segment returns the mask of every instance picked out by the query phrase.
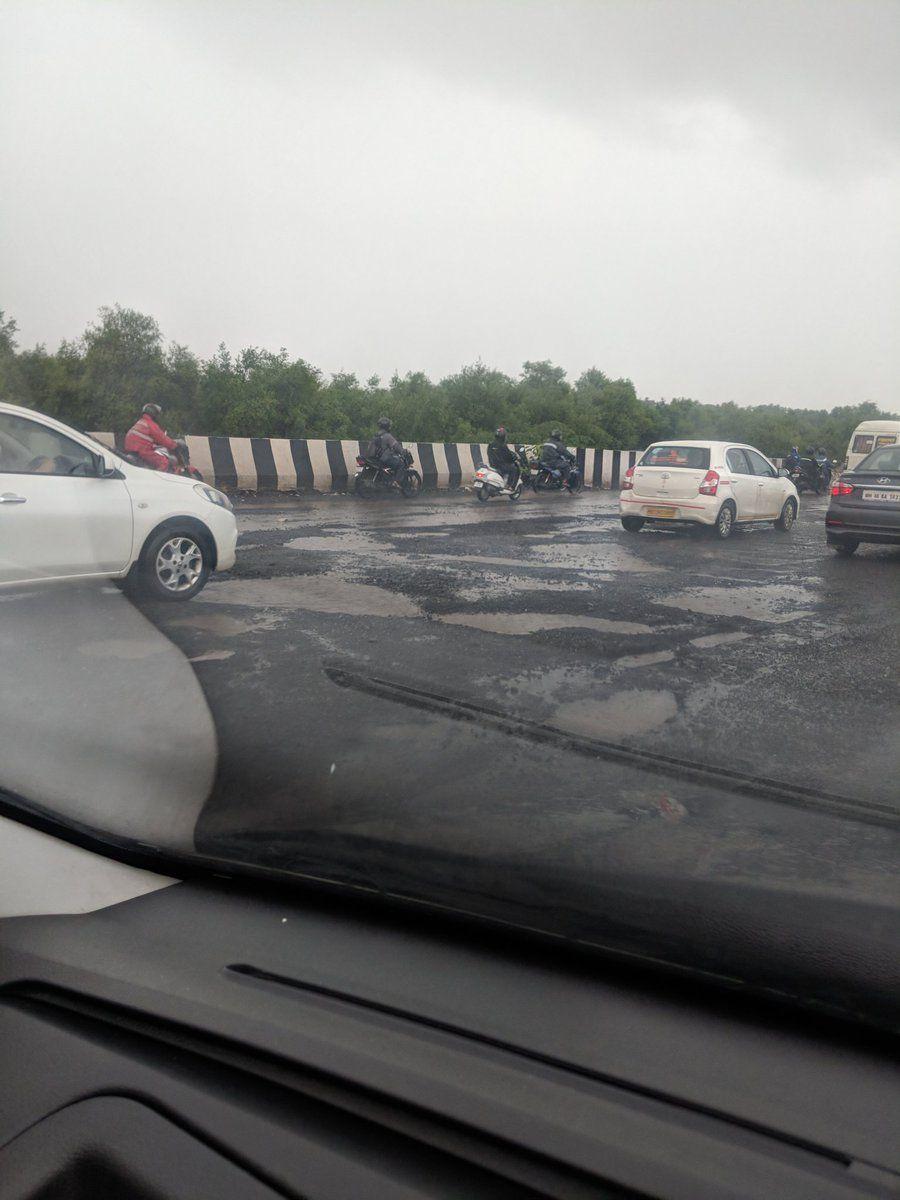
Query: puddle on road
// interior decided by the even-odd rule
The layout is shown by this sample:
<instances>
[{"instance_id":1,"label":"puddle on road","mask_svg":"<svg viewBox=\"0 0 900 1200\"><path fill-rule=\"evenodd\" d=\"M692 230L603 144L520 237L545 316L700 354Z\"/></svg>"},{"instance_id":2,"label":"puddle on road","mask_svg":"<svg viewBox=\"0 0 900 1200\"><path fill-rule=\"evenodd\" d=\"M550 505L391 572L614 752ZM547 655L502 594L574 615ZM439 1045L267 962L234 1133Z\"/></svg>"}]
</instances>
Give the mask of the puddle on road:
<instances>
[{"instance_id":1,"label":"puddle on road","mask_svg":"<svg viewBox=\"0 0 900 1200\"><path fill-rule=\"evenodd\" d=\"M553 542L545 546L533 546L531 552L535 562L545 562L554 566L580 570L637 573L661 573L665 568L644 561L613 540L598 539L587 542Z\"/></svg>"},{"instance_id":2,"label":"puddle on road","mask_svg":"<svg viewBox=\"0 0 900 1200\"><path fill-rule=\"evenodd\" d=\"M400 532L390 531L388 535L392 540L405 539L428 538L448 538L452 535L450 531L426 531Z\"/></svg>"},{"instance_id":3,"label":"puddle on road","mask_svg":"<svg viewBox=\"0 0 900 1200\"><path fill-rule=\"evenodd\" d=\"M468 626L484 631L508 635L525 635L545 630L568 628L584 628L605 633L629 635L653 633L652 627L644 624L593 617L564 614L533 613L451 613L437 616L433 619L449 624Z\"/></svg>"},{"instance_id":4,"label":"puddle on road","mask_svg":"<svg viewBox=\"0 0 900 1200\"><path fill-rule=\"evenodd\" d=\"M614 660L611 664L613 668L624 669L653 665L672 661L675 657L674 651L668 650L659 651L621 657Z\"/></svg>"},{"instance_id":5,"label":"puddle on road","mask_svg":"<svg viewBox=\"0 0 900 1200\"><path fill-rule=\"evenodd\" d=\"M312 515L309 508L292 510L287 514L255 514L250 512L238 510L236 516L240 533L270 532L282 530L308 521Z\"/></svg>"},{"instance_id":6,"label":"puddle on road","mask_svg":"<svg viewBox=\"0 0 900 1200\"><path fill-rule=\"evenodd\" d=\"M278 624L277 620L267 619L241 620L229 615L215 612L202 612L194 615L172 619L167 624L198 629L208 633L224 637L235 637L249 632L270 630ZM203 602L209 599L209 586L224 586L221 584L208 585L203 595Z\"/></svg>"},{"instance_id":7,"label":"puddle on road","mask_svg":"<svg viewBox=\"0 0 900 1200\"><path fill-rule=\"evenodd\" d=\"M678 706L674 694L667 690L629 690L617 692L603 700L578 700L561 705L548 722L555 727L573 733L605 739L644 734L659 728L678 714Z\"/></svg>"},{"instance_id":8,"label":"puddle on road","mask_svg":"<svg viewBox=\"0 0 900 1200\"><path fill-rule=\"evenodd\" d=\"M414 617L423 615L419 606L404 596L372 585L353 583L334 573L315 576L279 577L263 580L234 580L209 583L204 593L205 602L265 609L302 610L355 616Z\"/></svg>"},{"instance_id":9,"label":"puddle on road","mask_svg":"<svg viewBox=\"0 0 900 1200\"><path fill-rule=\"evenodd\" d=\"M706 635L690 639L690 644L698 648L711 648L721 645L730 644L750 638L751 634L744 632L717 633L716 634Z\"/></svg>"},{"instance_id":10,"label":"puddle on road","mask_svg":"<svg viewBox=\"0 0 900 1200\"><path fill-rule=\"evenodd\" d=\"M546 668L542 666L533 668L505 678L496 680L494 691L502 696L523 694L536 696L552 700L559 696L571 699L590 690L597 683L594 674L582 667L564 666Z\"/></svg>"},{"instance_id":11,"label":"puddle on road","mask_svg":"<svg viewBox=\"0 0 900 1200\"><path fill-rule=\"evenodd\" d=\"M816 602L816 594L801 585L783 584L771 584L751 587L717 587L689 588L665 598L659 598L655 603L703 614L728 617L741 617L767 623L786 623L815 615L807 606Z\"/></svg>"},{"instance_id":12,"label":"puddle on road","mask_svg":"<svg viewBox=\"0 0 900 1200\"><path fill-rule=\"evenodd\" d=\"M512 593L535 592L545 592L547 587L545 579L499 572L485 572L478 583L456 589L456 594L459 599L466 601L481 601ZM591 592L595 590L595 582L565 580L553 584L553 593Z\"/></svg>"},{"instance_id":13,"label":"puddle on road","mask_svg":"<svg viewBox=\"0 0 900 1200\"><path fill-rule=\"evenodd\" d=\"M380 541L361 532L349 531L295 538L284 543L284 548L292 550L381 555L391 551L390 543Z\"/></svg>"}]
</instances>

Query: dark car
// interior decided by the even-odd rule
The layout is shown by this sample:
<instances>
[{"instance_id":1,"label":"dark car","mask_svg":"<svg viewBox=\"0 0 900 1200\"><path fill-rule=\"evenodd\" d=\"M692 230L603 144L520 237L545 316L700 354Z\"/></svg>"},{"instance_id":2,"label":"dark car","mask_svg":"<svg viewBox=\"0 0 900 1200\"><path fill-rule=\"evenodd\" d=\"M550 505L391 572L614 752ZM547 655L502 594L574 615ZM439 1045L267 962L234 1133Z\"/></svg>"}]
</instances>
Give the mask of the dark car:
<instances>
[{"instance_id":1,"label":"dark car","mask_svg":"<svg viewBox=\"0 0 900 1200\"><path fill-rule=\"evenodd\" d=\"M885 446L873 451L852 470L844 473L831 489L831 498L825 521L827 541L839 554L852 555L862 542L900 543L900 446Z\"/></svg>"}]
</instances>

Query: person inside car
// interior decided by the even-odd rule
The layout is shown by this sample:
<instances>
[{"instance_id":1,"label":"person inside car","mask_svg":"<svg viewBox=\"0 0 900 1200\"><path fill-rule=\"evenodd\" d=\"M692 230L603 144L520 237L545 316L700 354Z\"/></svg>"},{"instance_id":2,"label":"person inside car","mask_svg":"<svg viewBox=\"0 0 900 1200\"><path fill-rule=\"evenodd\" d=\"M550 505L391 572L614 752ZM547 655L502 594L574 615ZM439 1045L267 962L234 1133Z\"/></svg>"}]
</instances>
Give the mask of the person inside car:
<instances>
[{"instance_id":1,"label":"person inside car","mask_svg":"<svg viewBox=\"0 0 900 1200\"><path fill-rule=\"evenodd\" d=\"M490 466L500 473L509 489L514 490L518 482L520 474L519 462L516 453L508 444L508 435L505 427L501 426L495 430L494 440L488 445L488 461Z\"/></svg>"},{"instance_id":2,"label":"person inside car","mask_svg":"<svg viewBox=\"0 0 900 1200\"><path fill-rule=\"evenodd\" d=\"M161 407L153 402L143 405L142 414L125 436L124 451L137 455L145 466L158 470L167 471L170 467L170 458L164 451L175 451L177 444L162 428L159 423L162 413Z\"/></svg>"}]
</instances>

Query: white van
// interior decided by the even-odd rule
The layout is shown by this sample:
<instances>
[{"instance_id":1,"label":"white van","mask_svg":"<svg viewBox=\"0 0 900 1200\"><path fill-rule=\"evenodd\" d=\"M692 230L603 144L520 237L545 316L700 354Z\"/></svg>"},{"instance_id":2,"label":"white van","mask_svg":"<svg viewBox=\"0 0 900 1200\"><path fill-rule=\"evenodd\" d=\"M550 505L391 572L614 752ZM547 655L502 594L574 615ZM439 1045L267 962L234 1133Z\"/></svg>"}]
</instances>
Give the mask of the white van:
<instances>
[{"instance_id":1,"label":"white van","mask_svg":"<svg viewBox=\"0 0 900 1200\"><path fill-rule=\"evenodd\" d=\"M900 439L900 420L876 419L862 422L858 425L851 436L844 465L845 469L852 470L870 453L879 447L897 444Z\"/></svg>"}]
</instances>

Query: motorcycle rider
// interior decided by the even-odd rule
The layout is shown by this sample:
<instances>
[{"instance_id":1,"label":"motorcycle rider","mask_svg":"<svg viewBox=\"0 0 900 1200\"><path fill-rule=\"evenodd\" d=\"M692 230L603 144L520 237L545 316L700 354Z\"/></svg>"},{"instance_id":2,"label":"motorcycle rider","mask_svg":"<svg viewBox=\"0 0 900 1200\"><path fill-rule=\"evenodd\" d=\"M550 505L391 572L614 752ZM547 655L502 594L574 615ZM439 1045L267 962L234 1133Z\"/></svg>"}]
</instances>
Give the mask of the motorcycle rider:
<instances>
[{"instance_id":1,"label":"motorcycle rider","mask_svg":"<svg viewBox=\"0 0 900 1200\"><path fill-rule=\"evenodd\" d=\"M129 430L124 439L124 451L137 455L145 465L153 469L164 471L170 470L170 458L164 451L175 451L178 442L168 436L159 423L162 413L160 405L153 403L143 405L142 415Z\"/></svg>"},{"instance_id":2,"label":"motorcycle rider","mask_svg":"<svg viewBox=\"0 0 900 1200\"><path fill-rule=\"evenodd\" d=\"M785 465L789 471L798 466L801 458L799 448L795 445L791 447L790 451L785 460Z\"/></svg>"},{"instance_id":3,"label":"motorcycle rider","mask_svg":"<svg viewBox=\"0 0 900 1200\"><path fill-rule=\"evenodd\" d=\"M495 430L494 440L488 445L488 464L503 477L506 485L511 491L515 489L518 483L520 475L520 468L517 454L507 443L508 434L505 427L501 426Z\"/></svg>"},{"instance_id":4,"label":"motorcycle rider","mask_svg":"<svg viewBox=\"0 0 900 1200\"><path fill-rule=\"evenodd\" d=\"M378 419L377 426L378 432L373 436L368 449L368 457L376 460L384 467L391 471L394 480L398 482L402 471L403 461L401 454L402 445L391 433L392 422L387 416L383 416Z\"/></svg>"},{"instance_id":5,"label":"motorcycle rider","mask_svg":"<svg viewBox=\"0 0 900 1200\"><path fill-rule=\"evenodd\" d=\"M576 462L576 457L563 443L561 430L553 429L548 440L541 445L540 458L541 464L551 471L554 476L558 478Z\"/></svg>"}]
</instances>

